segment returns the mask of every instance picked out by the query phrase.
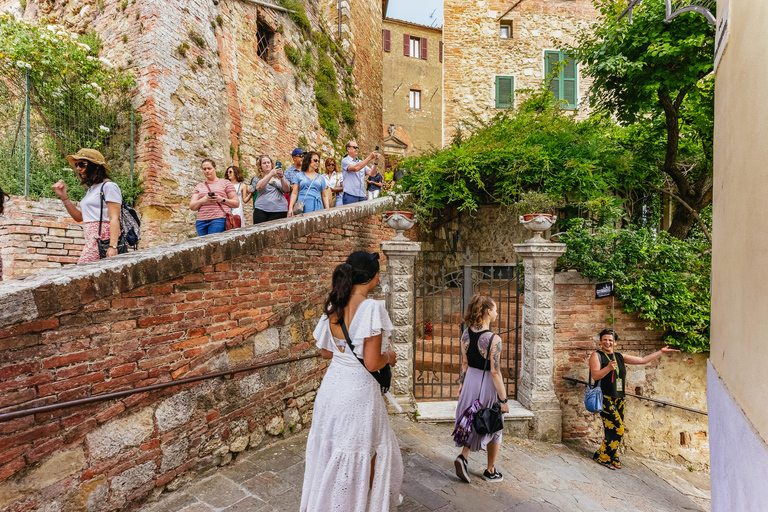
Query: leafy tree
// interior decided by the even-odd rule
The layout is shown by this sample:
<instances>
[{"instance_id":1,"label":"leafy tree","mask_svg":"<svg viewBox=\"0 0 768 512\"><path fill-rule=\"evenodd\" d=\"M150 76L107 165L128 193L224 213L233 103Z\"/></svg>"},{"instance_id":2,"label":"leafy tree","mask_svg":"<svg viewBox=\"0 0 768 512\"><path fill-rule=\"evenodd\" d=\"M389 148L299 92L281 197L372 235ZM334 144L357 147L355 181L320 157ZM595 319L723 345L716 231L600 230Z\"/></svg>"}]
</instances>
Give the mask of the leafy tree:
<instances>
[{"instance_id":1,"label":"leafy tree","mask_svg":"<svg viewBox=\"0 0 768 512\"><path fill-rule=\"evenodd\" d=\"M601 14L591 31L584 33L575 47L569 49L569 54L584 64L581 72L593 79L590 100L593 107L616 118L624 124L637 123L636 138L632 143L633 150L650 160L659 162L659 168L674 185L676 198L690 206L693 212L684 207L676 207L669 233L684 240L701 211L712 202L712 161L714 102L713 58L714 28L702 17L692 12L676 17L670 24L664 23L665 7L663 2L645 2L635 8L631 22L617 19L625 6L612 0L595 0ZM662 148L657 142L660 136L665 140Z\"/></svg>"},{"instance_id":2,"label":"leafy tree","mask_svg":"<svg viewBox=\"0 0 768 512\"><path fill-rule=\"evenodd\" d=\"M464 139L457 137L451 146L422 156L404 160L400 165L409 171L398 185L415 195L414 206L421 218L428 221L439 215L445 206L455 206L460 211L474 211L483 203L499 204L503 207L512 207L525 191L540 191L554 198L566 200L588 210L613 207L623 199L644 194L637 186L652 178L647 168L637 165L630 150L624 144L624 130L606 117L596 116L579 122L570 114L553 104L551 94L545 89L535 92L514 111L502 111L487 123L476 119L474 126L470 126L472 134Z\"/></svg>"}]
</instances>

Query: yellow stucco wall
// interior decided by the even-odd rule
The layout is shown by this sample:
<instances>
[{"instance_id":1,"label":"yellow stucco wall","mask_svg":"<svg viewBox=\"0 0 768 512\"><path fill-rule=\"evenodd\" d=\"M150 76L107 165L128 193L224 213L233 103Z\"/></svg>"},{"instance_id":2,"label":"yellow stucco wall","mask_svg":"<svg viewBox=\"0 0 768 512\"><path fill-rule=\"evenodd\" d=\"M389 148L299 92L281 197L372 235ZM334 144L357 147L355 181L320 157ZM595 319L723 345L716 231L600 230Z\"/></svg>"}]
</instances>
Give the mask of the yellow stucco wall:
<instances>
[{"instance_id":1,"label":"yellow stucco wall","mask_svg":"<svg viewBox=\"0 0 768 512\"><path fill-rule=\"evenodd\" d=\"M390 31L391 40L390 52L383 52L383 78L382 83L383 99L383 138L389 137L388 126L394 124L396 129L394 136L401 141L409 145L403 156L422 153L441 146L442 90L442 66L439 57L443 31L386 19L382 23L382 28ZM404 34L427 39L427 60L405 56L403 46ZM411 89L421 91L421 110L411 109L409 105L409 94Z\"/></svg>"},{"instance_id":2,"label":"yellow stucco wall","mask_svg":"<svg viewBox=\"0 0 768 512\"><path fill-rule=\"evenodd\" d=\"M768 49L765 29L768 25L768 2L749 0L730 0L730 36L716 76L716 115L714 155L714 198L711 363L730 394L764 442L768 442L768 331L765 324L768 313L768 218L762 211L762 206L768 198L768 103L764 100L768 89L768 68L763 61ZM724 2L718 1L721 10Z\"/></svg>"}]
</instances>

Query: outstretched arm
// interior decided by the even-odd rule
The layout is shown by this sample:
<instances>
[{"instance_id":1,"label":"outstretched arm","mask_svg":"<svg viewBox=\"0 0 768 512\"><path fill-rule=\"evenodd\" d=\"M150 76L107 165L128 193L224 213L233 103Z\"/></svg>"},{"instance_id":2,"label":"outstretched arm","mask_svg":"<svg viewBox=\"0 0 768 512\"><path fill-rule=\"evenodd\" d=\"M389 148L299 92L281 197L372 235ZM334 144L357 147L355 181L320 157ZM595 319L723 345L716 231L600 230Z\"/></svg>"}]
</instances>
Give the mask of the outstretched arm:
<instances>
[{"instance_id":1,"label":"outstretched arm","mask_svg":"<svg viewBox=\"0 0 768 512\"><path fill-rule=\"evenodd\" d=\"M643 365L648 363L660 357L662 354L672 352L680 352L680 350L673 349L666 346L659 350L642 358L636 356L624 355L624 362L628 364L639 365Z\"/></svg>"}]
</instances>

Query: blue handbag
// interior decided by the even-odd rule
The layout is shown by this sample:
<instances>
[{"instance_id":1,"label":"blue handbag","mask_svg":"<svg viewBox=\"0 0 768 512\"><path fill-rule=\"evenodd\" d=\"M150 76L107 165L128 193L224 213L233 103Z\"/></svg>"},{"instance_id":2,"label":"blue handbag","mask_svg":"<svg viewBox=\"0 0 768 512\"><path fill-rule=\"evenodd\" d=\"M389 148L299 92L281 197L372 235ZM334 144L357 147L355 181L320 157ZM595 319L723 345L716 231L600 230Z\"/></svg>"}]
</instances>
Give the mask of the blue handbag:
<instances>
[{"instance_id":1,"label":"blue handbag","mask_svg":"<svg viewBox=\"0 0 768 512\"><path fill-rule=\"evenodd\" d=\"M584 398L584 404L588 412L599 413L603 411L603 395L601 387L598 385L599 381L595 381L595 385L592 387L591 369L589 372L589 380Z\"/></svg>"}]
</instances>

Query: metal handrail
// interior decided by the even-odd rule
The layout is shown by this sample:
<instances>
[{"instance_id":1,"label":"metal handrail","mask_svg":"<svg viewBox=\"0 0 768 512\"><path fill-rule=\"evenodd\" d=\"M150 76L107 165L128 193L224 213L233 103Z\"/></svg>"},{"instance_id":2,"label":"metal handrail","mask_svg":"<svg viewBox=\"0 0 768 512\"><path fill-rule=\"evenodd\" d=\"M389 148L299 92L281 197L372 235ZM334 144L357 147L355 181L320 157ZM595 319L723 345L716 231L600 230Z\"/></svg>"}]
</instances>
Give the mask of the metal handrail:
<instances>
[{"instance_id":1,"label":"metal handrail","mask_svg":"<svg viewBox=\"0 0 768 512\"><path fill-rule=\"evenodd\" d=\"M625 392L625 395L632 396L641 399L646 400L660 404L664 406L668 406L677 408L685 410L691 412L708 416L708 413L706 412L694 409L671 403L661 400L648 397L627 392ZM564 376L563 380L581 384L588 385L588 382L572 377L568 376Z\"/></svg>"},{"instance_id":2,"label":"metal handrail","mask_svg":"<svg viewBox=\"0 0 768 512\"><path fill-rule=\"evenodd\" d=\"M25 416L57 410L65 408L88 404L129 396L135 394L152 391L194 382L251 371L268 367L307 359L320 357L320 353L314 353L288 358L275 360L246 367L225 371L201 375L122 391L103 394L75 400L63 402L6 413L0 415L0 422L6 421Z\"/></svg>"}]
</instances>

